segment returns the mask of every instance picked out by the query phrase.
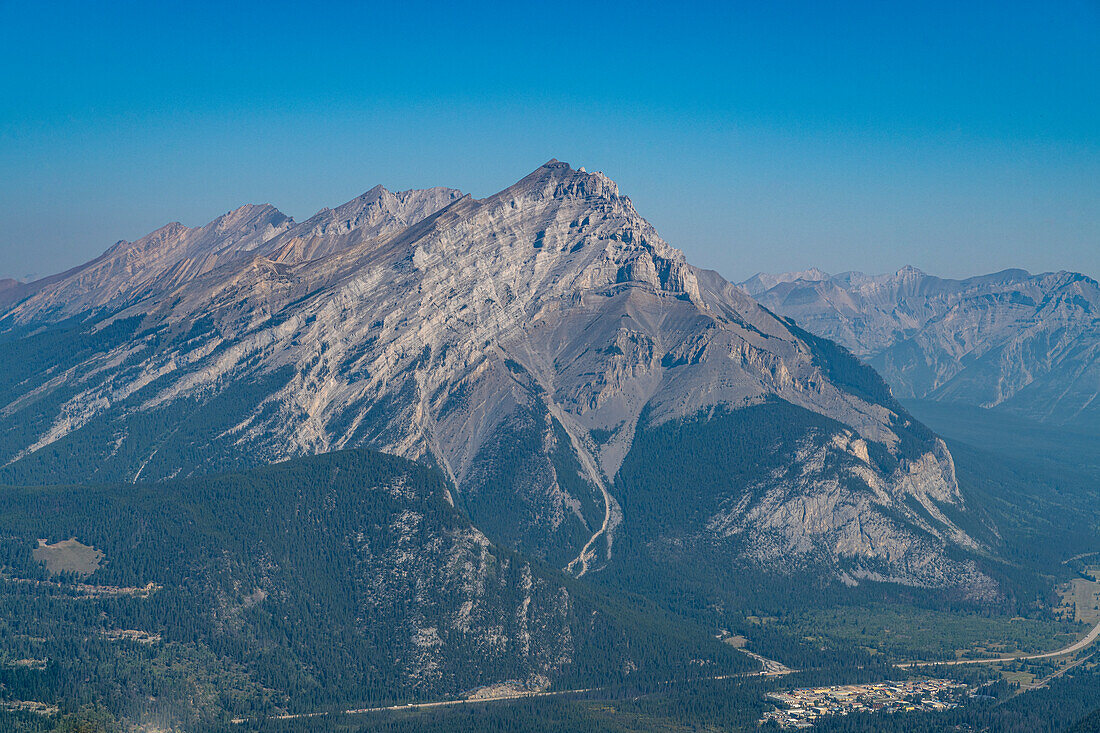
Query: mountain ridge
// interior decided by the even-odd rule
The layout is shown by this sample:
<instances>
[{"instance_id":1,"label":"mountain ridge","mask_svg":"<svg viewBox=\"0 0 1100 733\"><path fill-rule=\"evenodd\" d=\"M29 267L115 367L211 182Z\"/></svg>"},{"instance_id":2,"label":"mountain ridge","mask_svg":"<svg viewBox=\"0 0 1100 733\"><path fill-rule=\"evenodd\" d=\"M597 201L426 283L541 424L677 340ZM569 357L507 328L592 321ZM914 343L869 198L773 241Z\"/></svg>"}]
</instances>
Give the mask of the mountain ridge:
<instances>
[{"instance_id":1,"label":"mountain ridge","mask_svg":"<svg viewBox=\"0 0 1100 733\"><path fill-rule=\"evenodd\" d=\"M357 237L368 239L394 232L424 218L461 195L457 190L440 187L391 192L380 184L334 209L324 209L300 224L269 204L245 204L195 228L173 221L134 241L120 240L95 259L58 274L27 283L14 282L0 290L0 327L57 321L84 312L108 309L158 295L224 266L259 256L280 263L299 262L332 253ZM342 228L341 236L324 239L324 235Z\"/></svg>"}]
</instances>

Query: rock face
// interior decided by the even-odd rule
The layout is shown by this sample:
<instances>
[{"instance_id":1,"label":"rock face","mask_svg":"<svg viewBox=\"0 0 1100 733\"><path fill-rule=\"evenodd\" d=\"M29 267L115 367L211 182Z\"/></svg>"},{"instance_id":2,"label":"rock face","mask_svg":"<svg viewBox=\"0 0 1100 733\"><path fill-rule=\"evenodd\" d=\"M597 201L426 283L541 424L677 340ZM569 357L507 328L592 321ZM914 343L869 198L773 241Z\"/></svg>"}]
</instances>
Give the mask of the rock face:
<instances>
[{"instance_id":1,"label":"rock face","mask_svg":"<svg viewBox=\"0 0 1100 733\"><path fill-rule=\"evenodd\" d=\"M301 224L291 228L283 235L272 241L266 250L270 259L283 263L301 262L334 253L357 244L393 234L428 217L462 196L460 191L442 187L393 193L379 185L357 198L334 209L325 209Z\"/></svg>"},{"instance_id":2,"label":"rock face","mask_svg":"<svg viewBox=\"0 0 1100 733\"><path fill-rule=\"evenodd\" d=\"M751 471L722 490L733 503L676 531L713 526L715 538L741 533L740 555L769 562L793 547L824 564L858 556L900 582L951 585L965 564L947 552L976 546L947 516L965 508L942 442L906 415L874 373L831 344L782 321L715 273L694 268L645 221L609 178L553 160L502 192L478 201L443 189L390 196L380 189L266 240L262 252L205 272L60 335L49 332L2 345L12 363L49 365L12 375L0 396L5 480L69 480L76 470L98 479L153 480L365 445L439 466L453 483L454 498L490 537L582 574L611 562L615 538L638 524L615 497L619 468L630 453L639 462L635 436L674 424L771 402L794 407L777 420L825 419L813 430L766 423L759 426L799 480ZM796 509L808 493L825 489L842 512L811 514ZM748 513L736 503L765 484L784 487ZM822 451L839 451L862 464L839 476L835 461L817 459ZM771 522L787 538L777 554L768 549L775 538L747 530ZM5 319L30 320L35 296L10 308ZM878 533L842 530L855 516ZM72 341L59 357L51 339ZM911 572L918 560L937 571Z\"/></svg>"},{"instance_id":3,"label":"rock face","mask_svg":"<svg viewBox=\"0 0 1100 733\"><path fill-rule=\"evenodd\" d=\"M892 275L870 276L854 272L828 277L804 277L802 273L756 277L741 285L769 309L792 318L810 331L840 343L875 367L885 378L899 397L958 402L985 407L1003 406L1037 419L1066 423L1100 422L1100 287L1095 280L1076 273L1062 272L1033 275L1018 269L962 280L950 280L929 276L910 266Z\"/></svg>"},{"instance_id":4,"label":"rock face","mask_svg":"<svg viewBox=\"0 0 1100 733\"><path fill-rule=\"evenodd\" d=\"M741 283L741 287L754 296L769 290L774 287L781 284L801 281L806 282L829 280L829 274L817 268L810 268L809 270L776 274L770 273L758 273L748 280Z\"/></svg>"}]
</instances>

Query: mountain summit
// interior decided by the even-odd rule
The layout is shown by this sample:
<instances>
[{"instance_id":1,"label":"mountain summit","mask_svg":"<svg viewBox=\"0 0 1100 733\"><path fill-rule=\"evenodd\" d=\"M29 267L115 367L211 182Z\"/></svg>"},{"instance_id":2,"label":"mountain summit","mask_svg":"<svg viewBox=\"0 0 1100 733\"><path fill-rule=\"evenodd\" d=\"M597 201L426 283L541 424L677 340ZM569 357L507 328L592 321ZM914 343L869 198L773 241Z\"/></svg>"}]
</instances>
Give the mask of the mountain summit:
<instances>
[{"instance_id":1,"label":"mountain summit","mask_svg":"<svg viewBox=\"0 0 1100 733\"><path fill-rule=\"evenodd\" d=\"M15 340L4 346L26 366L0 394L4 480L156 480L365 445L438 466L451 482L451 497L488 536L579 574L623 564L661 564L674 573L678 558L783 571L822 566L848 584L874 580L963 589L972 596L996 592L970 556L980 544L953 519L967 510L946 445L903 411L877 376L842 350L778 318L718 275L692 266L645 221L611 179L552 160L505 190L479 201L446 188L393 195L381 188L268 238L247 255L161 288L138 302L90 312L79 326ZM39 314L24 302L11 305L3 318L22 322Z\"/></svg>"}]
</instances>

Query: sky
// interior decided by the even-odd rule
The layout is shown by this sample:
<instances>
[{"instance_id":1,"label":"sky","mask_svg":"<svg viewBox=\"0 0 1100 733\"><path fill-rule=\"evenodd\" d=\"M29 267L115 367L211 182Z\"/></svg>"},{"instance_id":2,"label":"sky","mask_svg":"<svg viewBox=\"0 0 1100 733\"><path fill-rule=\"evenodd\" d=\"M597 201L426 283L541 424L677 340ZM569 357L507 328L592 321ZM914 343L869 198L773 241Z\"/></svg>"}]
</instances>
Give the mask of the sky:
<instances>
[{"instance_id":1,"label":"sky","mask_svg":"<svg viewBox=\"0 0 1100 733\"><path fill-rule=\"evenodd\" d=\"M1038 271L1069 269L1100 276L1100 0L965 2L484 3L36 2L0 0L0 276L45 275L87 261L121 238L133 240L170 221L197 226L244 203L270 203L299 221L381 183L392 190L445 185L482 197L505 187L553 157L609 174L662 235L695 263L738 281L760 271L803 270L889 272L909 264L941 276L960 277L1015 267Z\"/></svg>"}]
</instances>

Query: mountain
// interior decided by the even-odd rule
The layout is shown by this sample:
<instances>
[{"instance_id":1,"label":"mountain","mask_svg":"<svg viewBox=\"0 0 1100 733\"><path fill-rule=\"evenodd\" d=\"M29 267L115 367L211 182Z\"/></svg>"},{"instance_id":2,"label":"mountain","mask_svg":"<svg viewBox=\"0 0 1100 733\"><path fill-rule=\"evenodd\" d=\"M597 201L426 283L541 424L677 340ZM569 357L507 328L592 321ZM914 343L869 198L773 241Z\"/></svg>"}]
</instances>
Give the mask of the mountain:
<instances>
[{"instance_id":1,"label":"mountain","mask_svg":"<svg viewBox=\"0 0 1100 733\"><path fill-rule=\"evenodd\" d=\"M360 449L306 458L242 473L205 476L153 484L50 487L1 487L4 572L0 577L0 635L4 640L0 678L5 699L63 699L79 688L81 700L94 696L131 721L173 729L210 730L232 718L470 695L490 686L517 691L751 670L755 662L695 627L628 596L611 597L494 545L448 503L446 483L440 472L394 457ZM38 675L7 661L12 659L43 660Z\"/></svg>"},{"instance_id":2,"label":"mountain","mask_svg":"<svg viewBox=\"0 0 1100 733\"><path fill-rule=\"evenodd\" d=\"M1061 272L1033 275L1018 269L962 280L941 279L907 266L893 275L869 276L856 271L828 277L804 277L800 274L755 277L741 285L771 311L788 316L813 333L837 341L880 371L899 398L916 398L1010 410L1030 418L1070 425L1100 425L1100 284L1079 273Z\"/></svg>"},{"instance_id":3,"label":"mountain","mask_svg":"<svg viewBox=\"0 0 1100 733\"><path fill-rule=\"evenodd\" d=\"M134 242L120 241L95 260L65 272L33 282L0 281L0 308L4 309L3 321L10 327L15 325L56 321L82 313L116 307L160 295L216 268L262 255L280 263L302 262L359 242L387 235L416 223L462 195L454 189L436 188L393 193L378 185L361 196L333 210L327 208L299 225L270 205L245 205L201 227L189 228L175 221Z\"/></svg>"},{"instance_id":4,"label":"mountain","mask_svg":"<svg viewBox=\"0 0 1100 733\"><path fill-rule=\"evenodd\" d=\"M804 573L854 585L874 580L947 590L986 600L999 592L979 565L987 532L961 492L947 446L896 403L879 377L840 348L777 317L715 273L693 267L644 220L608 177L552 160L507 189L481 200L446 192L371 232L372 205L394 206L384 193L327 213L265 241L261 250L151 292L142 301L27 330L38 312L23 302L10 307L1 322L23 324L0 344L0 358L12 367L0 378L0 478L11 483L160 480L252 466L365 445L440 468L451 485L451 500L493 540L580 575L602 569L634 572L656 558L675 576L677 563ZM411 224L444 198L451 202Z\"/></svg>"},{"instance_id":5,"label":"mountain","mask_svg":"<svg viewBox=\"0 0 1100 733\"><path fill-rule=\"evenodd\" d=\"M266 249L271 260L282 263L301 262L330 254L363 242L393 234L426 218L463 196L459 190L439 187L393 193L379 184L362 195L334 209L325 209L301 224L291 228L270 243Z\"/></svg>"},{"instance_id":6,"label":"mountain","mask_svg":"<svg viewBox=\"0 0 1100 733\"><path fill-rule=\"evenodd\" d=\"M758 273L748 280L741 283L741 287L754 296L769 290L779 284L800 281L805 281L809 282L827 280L830 276L822 270L815 268L803 271L776 274L766 273Z\"/></svg>"},{"instance_id":7,"label":"mountain","mask_svg":"<svg viewBox=\"0 0 1100 733\"><path fill-rule=\"evenodd\" d=\"M246 205L228 213L201 227L190 228L175 221L133 242L120 241L92 261L54 276L0 290L0 302L5 308L5 320L12 324L58 320L80 313L131 300L187 280L248 252L255 251L287 228L292 221L270 205Z\"/></svg>"}]
</instances>

